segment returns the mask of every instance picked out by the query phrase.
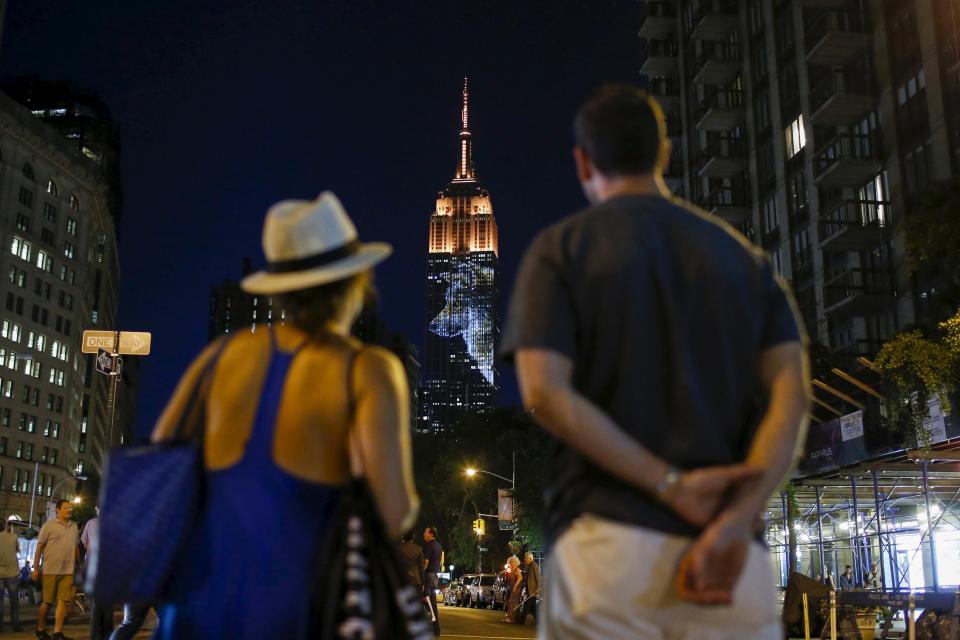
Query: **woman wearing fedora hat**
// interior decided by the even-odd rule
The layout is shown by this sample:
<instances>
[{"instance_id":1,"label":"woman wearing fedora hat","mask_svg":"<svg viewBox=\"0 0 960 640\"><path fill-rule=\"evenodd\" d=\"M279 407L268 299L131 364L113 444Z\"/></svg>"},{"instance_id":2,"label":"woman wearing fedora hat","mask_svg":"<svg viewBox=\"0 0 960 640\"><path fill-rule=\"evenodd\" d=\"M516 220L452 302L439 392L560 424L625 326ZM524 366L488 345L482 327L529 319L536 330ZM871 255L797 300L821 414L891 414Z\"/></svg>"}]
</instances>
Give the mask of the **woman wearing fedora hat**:
<instances>
[{"instance_id":1,"label":"woman wearing fedora hat","mask_svg":"<svg viewBox=\"0 0 960 640\"><path fill-rule=\"evenodd\" d=\"M283 308L286 322L234 335L221 351L212 344L191 364L156 426L154 440L170 438L191 392L208 369L203 448L207 480L205 504L184 565L196 567L174 585L175 598L161 613L160 638L304 638L316 570L311 560L328 527L340 492L353 474L364 475L389 532L397 535L412 524L418 505L412 477L406 377L399 361L387 351L358 342L348 334L361 309L372 267L391 254L389 244L359 242L353 224L333 193L325 192L315 202L284 201L269 209L262 236L267 268L244 279L240 286L249 293L274 297L274 309Z\"/></svg>"}]
</instances>

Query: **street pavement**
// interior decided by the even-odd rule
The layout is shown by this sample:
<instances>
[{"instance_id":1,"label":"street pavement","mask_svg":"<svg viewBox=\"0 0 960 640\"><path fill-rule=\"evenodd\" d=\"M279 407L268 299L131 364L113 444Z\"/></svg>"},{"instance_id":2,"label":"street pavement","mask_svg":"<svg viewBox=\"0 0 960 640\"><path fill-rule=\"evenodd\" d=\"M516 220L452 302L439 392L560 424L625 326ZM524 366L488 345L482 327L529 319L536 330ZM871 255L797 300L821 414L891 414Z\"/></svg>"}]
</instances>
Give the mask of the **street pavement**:
<instances>
[{"instance_id":1,"label":"street pavement","mask_svg":"<svg viewBox=\"0 0 960 640\"><path fill-rule=\"evenodd\" d=\"M525 626L502 623L503 611L481 610L439 605L442 637L481 640L512 639L532 639L536 637L536 626L530 616ZM0 634L0 640L29 640L35 638L36 609L24 602L21 605L21 615L24 628L24 632L12 633L6 624ZM76 640L89 640L89 624L87 616L77 616L69 620L64 629L65 635ZM155 615L151 612L142 630L135 636L137 640L147 640L151 637L156 621ZM115 613L115 623L119 624L122 619L122 612L118 609ZM48 632L52 634L52 613L48 621ZM8 609L4 606L4 613L8 616Z\"/></svg>"},{"instance_id":2,"label":"street pavement","mask_svg":"<svg viewBox=\"0 0 960 640\"><path fill-rule=\"evenodd\" d=\"M504 612L481 609L472 609L440 605L441 637L446 638L477 639L512 639L519 638L532 639L536 637L536 627L531 617L528 617L526 625L517 625L501 622Z\"/></svg>"},{"instance_id":3,"label":"street pavement","mask_svg":"<svg viewBox=\"0 0 960 640\"><path fill-rule=\"evenodd\" d=\"M3 609L5 623L0 636L0 640L31 640L35 638L37 608L22 600L20 608L23 632L14 633L10 631L8 602ZM75 640L89 640L89 618L85 615L79 615L68 619L64 627L63 632L66 636ZM135 636L136 640L147 640L151 638L156 621L155 615L152 611L148 616L142 630ZM53 611L48 616L47 632L53 635ZM118 625L122 620L122 611L118 608L115 612L115 624Z\"/></svg>"}]
</instances>

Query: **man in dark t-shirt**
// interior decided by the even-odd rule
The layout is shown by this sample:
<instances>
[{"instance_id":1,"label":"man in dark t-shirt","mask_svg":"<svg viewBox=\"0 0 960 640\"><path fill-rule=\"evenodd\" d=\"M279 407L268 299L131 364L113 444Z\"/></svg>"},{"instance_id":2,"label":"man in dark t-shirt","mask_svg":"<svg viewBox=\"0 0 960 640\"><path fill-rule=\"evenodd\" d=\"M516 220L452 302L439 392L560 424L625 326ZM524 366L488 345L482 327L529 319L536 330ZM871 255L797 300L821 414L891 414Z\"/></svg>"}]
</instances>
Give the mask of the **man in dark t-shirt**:
<instances>
[{"instance_id":1,"label":"man in dark t-shirt","mask_svg":"<svg viewBox=\"0 0 960 640\"><path fill-rule=\"evenodd\" d=\"M556 439L547 486L547 535L552 547L545 583L543 638L698 637L769 639L782 637L776 614L772 576L764 550L754 541L757 517L790 466L810 404L802 339L790 297L764 254L726 223L670 195L661 176L671 151L662 113L653 98L628 86L604 87L582 107L575 122L577 175L592 206L540 232L526 253L516 282L500 350L502 356L515 359L524 405Z\"/></svg>"},{"instance_id":2,"label":"man in dark t-shirt","mask_svg":"<svg viewBox=\"0 0 960 640\"><path fill-rule=\"evenodd\" d=\"M439 612L437 608L436 593L439 586L439 578L438 573L442 572L443 548L436 538L438 530L434 527L427 527L423 533L424 542L423 547L424 566L425 570L424 576L425 586L435 618L433 625L434 636L440 636Z\"/></svg>"}]
</instances>

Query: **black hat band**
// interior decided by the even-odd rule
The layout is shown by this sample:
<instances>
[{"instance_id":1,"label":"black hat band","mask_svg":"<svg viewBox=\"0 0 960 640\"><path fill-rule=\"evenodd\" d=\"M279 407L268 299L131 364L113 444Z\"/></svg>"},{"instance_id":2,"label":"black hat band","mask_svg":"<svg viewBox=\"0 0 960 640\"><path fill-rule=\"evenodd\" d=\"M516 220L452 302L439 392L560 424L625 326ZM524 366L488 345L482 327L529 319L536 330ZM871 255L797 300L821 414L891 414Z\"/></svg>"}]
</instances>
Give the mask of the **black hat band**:
<instances>
[{"instance_id":1,"label":"black hat band","mask_svg":"<svg viewBox=\"0 0 960 640\"><path fill-rule=\"evenodd\" d=\"M266 267L266 272L277 274L304 271L329 264L355 254L359 250L360 244L358 240L354 240L343 246L327 251L302 258L292 260L269 262Z\"/></svg>"}]
</instances>

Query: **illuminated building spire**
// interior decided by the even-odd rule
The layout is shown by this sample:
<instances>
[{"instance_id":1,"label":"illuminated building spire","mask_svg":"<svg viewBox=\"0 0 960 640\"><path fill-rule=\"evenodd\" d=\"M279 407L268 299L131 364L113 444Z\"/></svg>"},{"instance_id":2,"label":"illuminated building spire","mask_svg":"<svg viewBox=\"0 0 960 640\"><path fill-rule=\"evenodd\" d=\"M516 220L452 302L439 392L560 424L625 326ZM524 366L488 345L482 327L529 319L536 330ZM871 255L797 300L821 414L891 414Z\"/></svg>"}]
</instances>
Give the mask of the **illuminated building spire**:
<instances>
[{"instance_id":1,"label":"illuminated building spire","mask_svg":"<svg viewBox=\"0 0 960 640\"><path fill-rule=\"evenodd\" d=\"M472 160L472 145L471 134L468 127L469 110L468 103L469 99L468 82L468 78L465 76L463 88L463 102L461 115L462 123L462 128L459 135L460 149L460 161L454 179L455 182L471 182L476 181L475 171Z\"/></svg>"}]
</instances>

